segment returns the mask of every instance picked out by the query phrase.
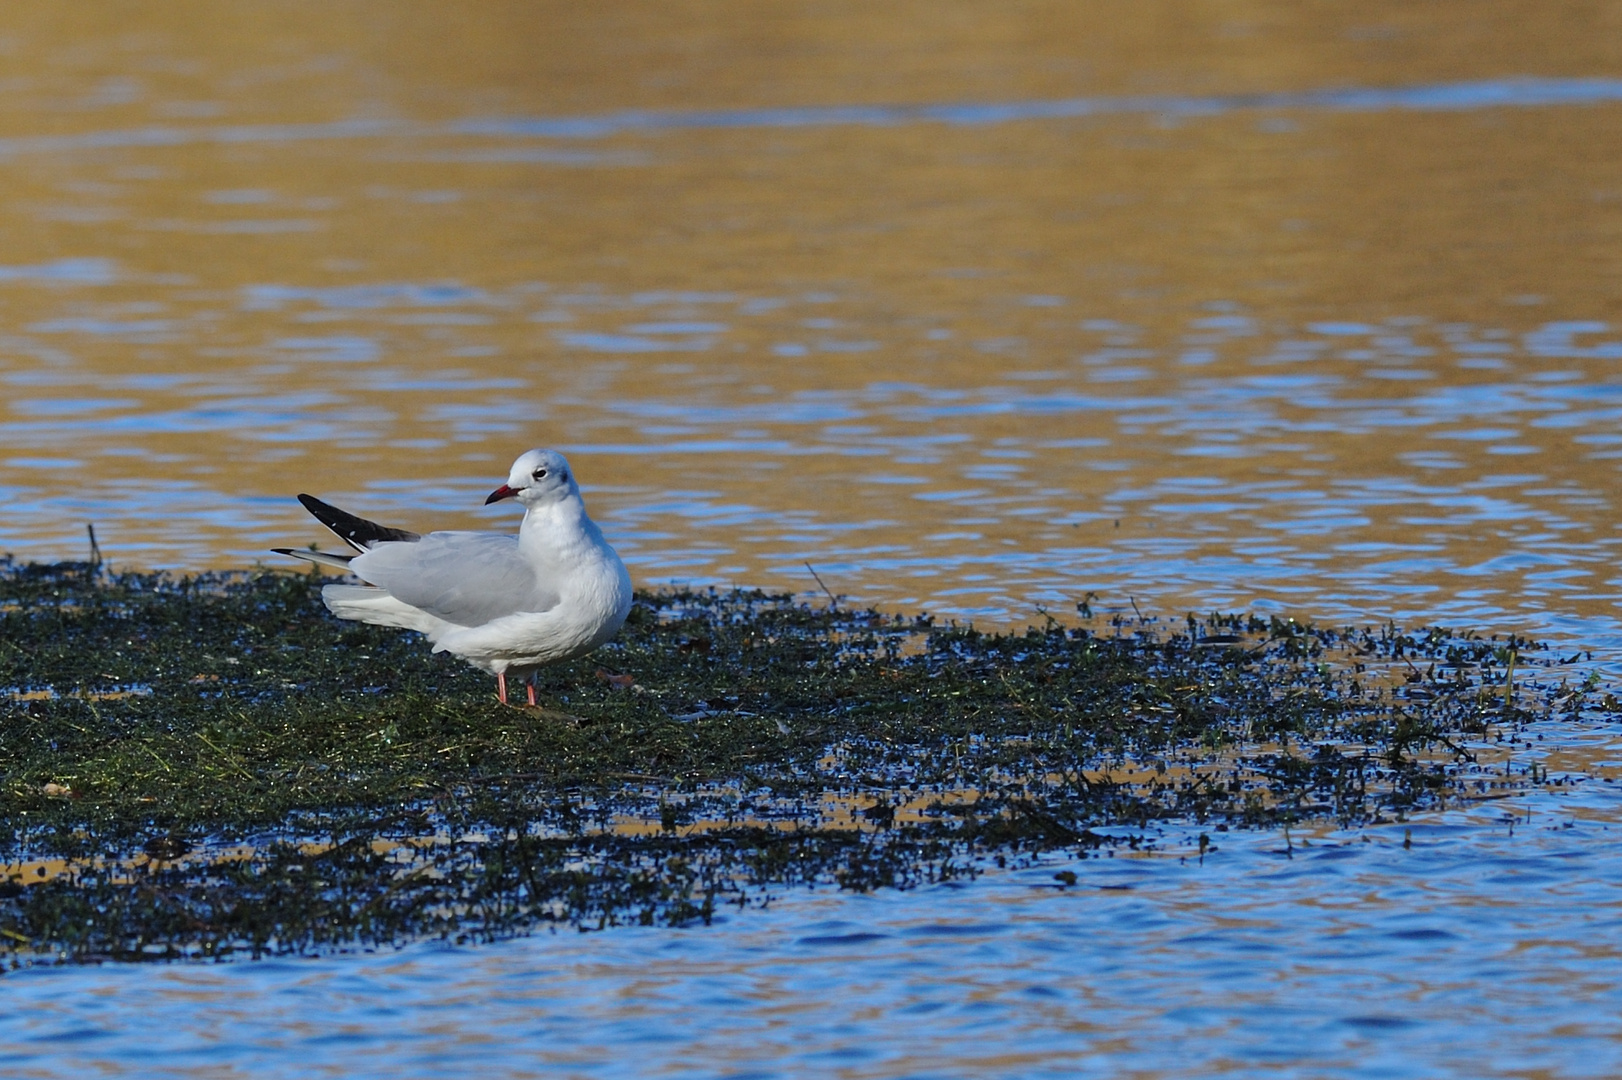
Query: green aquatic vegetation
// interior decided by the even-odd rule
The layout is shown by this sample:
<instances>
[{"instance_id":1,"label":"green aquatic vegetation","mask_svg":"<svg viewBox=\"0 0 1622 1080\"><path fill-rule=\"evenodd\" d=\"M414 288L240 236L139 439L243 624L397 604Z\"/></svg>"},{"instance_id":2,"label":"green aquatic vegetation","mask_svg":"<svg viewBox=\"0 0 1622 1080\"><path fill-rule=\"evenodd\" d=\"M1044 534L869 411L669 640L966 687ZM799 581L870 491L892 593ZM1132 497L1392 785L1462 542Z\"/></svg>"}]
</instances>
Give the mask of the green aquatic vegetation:
<instances>
[{"instance_id":1,"label":"green aquatic vegetation","mask_svg":"<svg viewBox=\"0 0 1622 1080\"><path fill-rule=\"evenodd\" d=\"M1555 694L1545 686L1555 659L1534 643L1439 631L1333 630L1238 615L1170 622L1092 619L1005 635L743 591L642 593L619 639L594 655L543 673L544 712L498 705L487 677L427 648L415 634L333 620L320 605L316 579L286 572L180 577L5 563L0 571L0 946L20 956L81 958L255 955L398 943L427 935L480 940L541 926L706 921L727 904L763 903L786 886L906 887L1053 850L1106 855L1154 821L1191 820L1218 829L1320 818L1363 823L1499 791L1516 777L1481 778L1477 756L1555 709L1580 710L1595 681Z\"/></svg>"}]
</instances>

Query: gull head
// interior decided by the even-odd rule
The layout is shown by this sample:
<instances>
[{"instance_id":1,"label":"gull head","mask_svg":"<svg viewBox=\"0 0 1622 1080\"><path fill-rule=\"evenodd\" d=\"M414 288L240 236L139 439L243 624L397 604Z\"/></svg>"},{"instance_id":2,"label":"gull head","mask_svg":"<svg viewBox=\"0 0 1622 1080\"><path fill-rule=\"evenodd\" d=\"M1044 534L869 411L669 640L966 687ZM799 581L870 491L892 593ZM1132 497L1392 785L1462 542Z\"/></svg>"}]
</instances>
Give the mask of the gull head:
<instances>
[{"instance_id":1,"label":"gull head","mask_svg":"<svg viewBox=\"0 0 1622 1080\"><path fill-rule=\"evenodd\" d=\"M490 494L486 501L486 505L513 497L527 508L559 502L572 496L578 496L579 491L571 467L562 454L548 449L534 449L523 454L512 465L507 482Z\"/></svg>"}]
</instances>

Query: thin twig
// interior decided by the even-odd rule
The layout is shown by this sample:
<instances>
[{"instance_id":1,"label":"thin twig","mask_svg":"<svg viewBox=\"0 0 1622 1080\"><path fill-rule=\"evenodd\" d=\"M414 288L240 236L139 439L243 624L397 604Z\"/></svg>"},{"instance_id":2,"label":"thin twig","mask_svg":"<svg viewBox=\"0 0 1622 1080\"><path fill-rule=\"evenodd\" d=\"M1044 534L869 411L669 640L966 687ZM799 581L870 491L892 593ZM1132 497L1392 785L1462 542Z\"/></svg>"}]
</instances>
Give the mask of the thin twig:
<instances>
[{"instance_id":1,"label":"thin twig","mask_svg":"<svg viewBox=\"0 0 1622 1080\"><path fill-rule=\"evenodd\" d=\"M809 562L805 562L804 564L822 589L829 596L831 607L837 609L838 605L837 599Z\"/></svg>"},{"instance_id":2,"label":"thin twig","mask_svg":"<svg viewBox=\"0 0 1622 1080\"><path fill-rule=\"evenodd\" d=\"M1513 708L1514 682L1516 662L1518 658L1518 650L1512 647L1509 651L1503 694L1503 710L1507 713L1511 712Z\"/></svg>"}]
</instances>

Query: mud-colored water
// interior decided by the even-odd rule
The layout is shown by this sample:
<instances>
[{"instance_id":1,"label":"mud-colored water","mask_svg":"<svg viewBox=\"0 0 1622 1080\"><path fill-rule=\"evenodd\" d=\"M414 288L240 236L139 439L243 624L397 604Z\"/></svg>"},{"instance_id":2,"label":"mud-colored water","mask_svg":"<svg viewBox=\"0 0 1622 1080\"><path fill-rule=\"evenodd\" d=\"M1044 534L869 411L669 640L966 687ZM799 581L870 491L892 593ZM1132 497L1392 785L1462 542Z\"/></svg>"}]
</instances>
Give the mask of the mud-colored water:
<instances>
[{"instance_id":1,"label":"mud-colored water","mask_svg":"<svg viewBox=\"0 0 1622 1080\"><path fill-rule=\"evenodd\" d=\"M415 527L499 522L479 500L518 449L542 442L568 449L639 578L814 588L804 562L862 601L1015 621L1095 592L1171 610L1264 604L1313 617L1485 620L1611 636L1620 332L1612 332L1622 185L1618 90L1608 59L1500 62L1431 53L1485 26L1375 6L1349 24L1254 4L1206 24L1177 8L959 7L952 28L901 6L883 15L833 6L795 15L697 5L675 24L650 7L612 25L567 10L486 5L453 28L378 6L331 23L298 17L261 38L248 13L198 19L161 7L142 26L50 18L11 39L12 91L0 114L0 372L8 410L0 433L1 545L26 558L78 556L90 520L114 562L183 568L240 564L317 534L289 495L308 488Z\"/></svg>"},{"instance_id":2,"label":"mud-colored water","mask_svg":"<svg viewBox=\"0 0 1622 1080\"><path fill-rule=\"evenodd\" d=\"M813 590L808 561L834 589L864 602L1013 624L1097 592L1099 606L1163 612L1251 607L1329 621L1434 621L1537 633L1622 661L1616 496L1622 452L1622 14L1605 4L1038 3L117 5L12 12L0 39L0 549L37 560L82 556L89 521L113 562L140 567L237 567L319 534L290 496L305 489L400 526L464 527L508 522L479 503L520 449L549 443L572 455L595 514L644 585L675 580ZM342 1055L389 1051L405 1074L496 1038L512 1073L549 1055L585 1074L627 1070L605 1047L634 1034L678 1071L948 1075L1092 1070L1100 1075L1602 1075L1616 1064L1614 1024L1551 1006L1557 991L1614 1003L1615 870L1602 827L1514 834L1449 818L1431 855L1380 843L1284 864L1242 842L1209 886L1176 863L1133 864L1137 894L1036 891L1012 881L917 897L795 898L773 916L691 935L639 934L237 970L32 976L5 1039L102 1030L73 1010L107 1002L108 1061L124 1071L163 1010L202 1008L210 1028L167 1027L165 1051L203 1074L246 1052L268 1073L307 1062L306 1036ZM886 926L890 937L827 960L821 921ZM916 929L938 923L998 926L963 936ZM1388 936L1410 922L1449 937Z\"/></svg>"}]
</instances>

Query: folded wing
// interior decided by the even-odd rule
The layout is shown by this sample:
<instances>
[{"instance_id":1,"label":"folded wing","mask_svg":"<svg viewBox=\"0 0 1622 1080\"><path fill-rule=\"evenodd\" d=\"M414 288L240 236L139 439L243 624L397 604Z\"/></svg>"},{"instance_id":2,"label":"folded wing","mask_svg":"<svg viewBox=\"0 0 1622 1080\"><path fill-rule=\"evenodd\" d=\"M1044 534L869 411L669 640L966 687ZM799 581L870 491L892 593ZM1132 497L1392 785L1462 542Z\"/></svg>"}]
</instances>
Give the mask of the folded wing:
<instances>
[{"instance_id":1,"label":"folded wing","mask_svg":"<svg viewBox=\"0 0 1622 1080\"><path fill-rule=\"evenodd\" d=\"M351 560L348 567L364 580L382 588L402 602L458 626L475 627L512 614L548 611L560 601L557 591L539 578L534 566L520 555L516 536L471 532L434 532L412 542L379 542Z\"/></svg>"}]
</instances>

